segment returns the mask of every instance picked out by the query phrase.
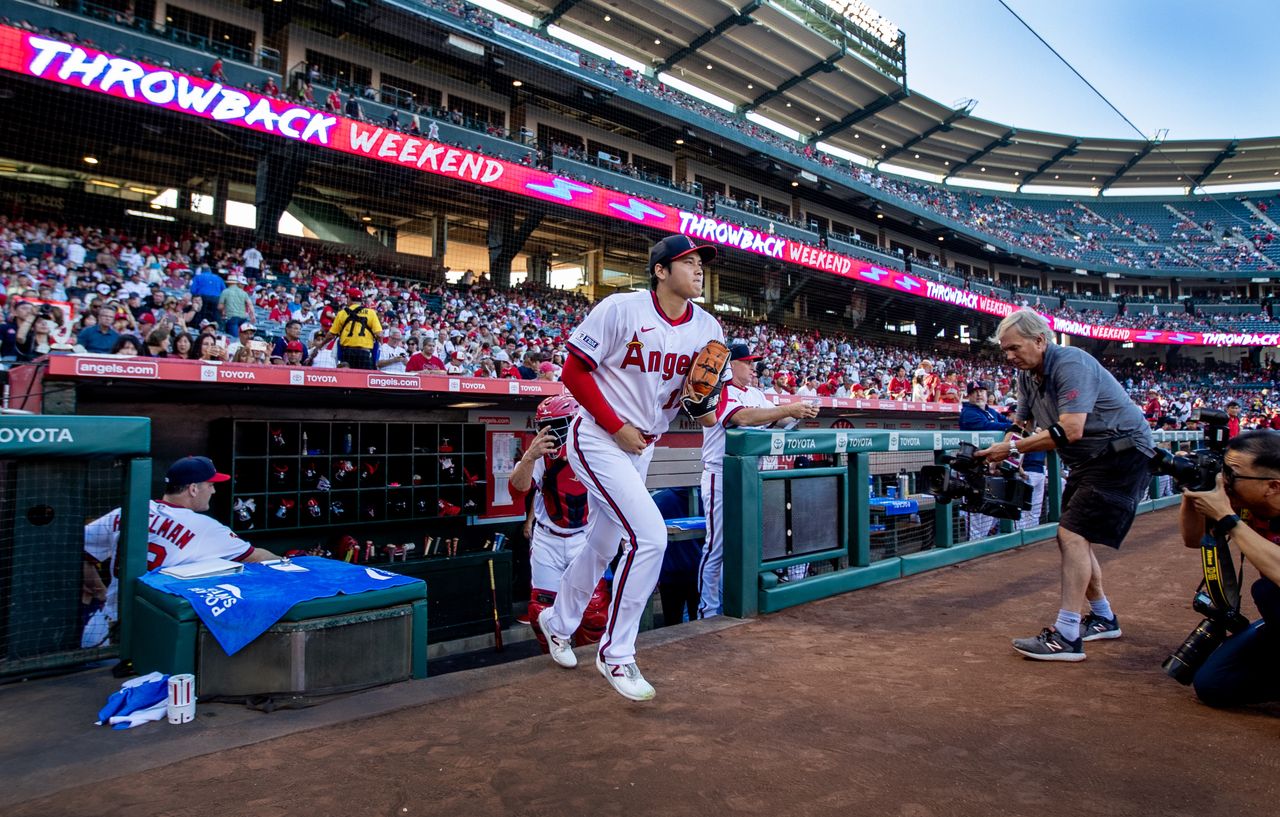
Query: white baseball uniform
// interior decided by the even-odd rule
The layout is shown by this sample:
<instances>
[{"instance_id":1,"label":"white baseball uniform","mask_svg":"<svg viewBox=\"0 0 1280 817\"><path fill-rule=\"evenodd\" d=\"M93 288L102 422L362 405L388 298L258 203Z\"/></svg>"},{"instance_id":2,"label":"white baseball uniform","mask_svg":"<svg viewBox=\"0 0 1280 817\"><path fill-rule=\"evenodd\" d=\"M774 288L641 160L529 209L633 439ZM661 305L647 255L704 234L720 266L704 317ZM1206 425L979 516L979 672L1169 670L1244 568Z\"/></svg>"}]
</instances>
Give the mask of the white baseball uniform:
<instances>
[{"instance_id":1,"label":"white baseball uniform","mask_svg":"<svg viewBox=\"0 0 1280 817\"><path fill-rule=\"evenodd\" d=\"M653 292L646 291L612 295L597 304L570 337L569 350L587 366L606 401L622 421L632 424L651 441L640 455L622 451L611 436L582 408L571 425L567 456L575 472L587 487L592 521L585 546L563 576L548 622L552 634L567 639L578 627L595 586L622 543L622 557L616 569L608 621L599 651L604 661L615 665L633 662L639 621L656 585L667 541L665 524L644 483L657 436L665 432L679 410L684 380L693 359L711 339L725 342L722 329L714 317L690 301L681 317L672 321L662 311Z\"/></svg>"},{"instance_id":2,"label":"white baseball uniform","mask_svg":"<svg viewBox=\"0 0 1280 817\"><path fill-rule=\"evenodd\" d=\"M586 544L589 516L586 488L574 473L571 465L564 461L554 461L551 475L548 479L547 457L542 457L534 465L532 475L534 526L531 542L531 559L532 587L541 590L554 590L572 561Z\"/></svg>"},{"instance_id":3,"label":"white baseball uniform","mask_svg":"<svg viewBox=\"0 0 1280 817\"><path fill-rule=\"evenodd\" d=\"M731 381L725 384L717 410L717 423L713 426L703 428L701 494L706 523L706 533L699 565L699 618L705 618L717 615L721 612L721 581L723 562L723 460L725 452L726 431L730 426L763 429L774 424L743 426L733 421L734 415L743 408L769 408L773 405L761 390L753 386L740 388Z\"/></svg>"},{"instance_id":4,"label":"white baseball uniform","mask_svg":"<svg viewBox=\"0 0 1280 817\"><path fill-rule=\"evenodd\" d=\"M163 566L172 566L213 558L224 558L239 561L249 556L255 548L237 536L231 529L205 514L152 499L149 512L147 570L155 570ZM111 579L104 608L107 619L117 620L118 565L121 511L118 507L85 526L85 552L99 562L109 562Z\"/></svg>"}]
</instances>

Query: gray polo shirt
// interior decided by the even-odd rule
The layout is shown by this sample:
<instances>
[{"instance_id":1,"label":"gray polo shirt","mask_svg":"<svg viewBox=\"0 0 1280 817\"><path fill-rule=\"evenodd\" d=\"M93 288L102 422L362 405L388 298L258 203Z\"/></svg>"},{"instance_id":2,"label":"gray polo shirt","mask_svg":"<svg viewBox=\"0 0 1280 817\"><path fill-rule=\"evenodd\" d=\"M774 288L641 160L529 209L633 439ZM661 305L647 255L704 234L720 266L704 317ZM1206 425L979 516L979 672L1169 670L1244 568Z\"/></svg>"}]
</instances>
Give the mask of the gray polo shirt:
<instances>
[{"instance_id":1,"label":"gray polo shirt","mask_svg":"<svg viewBox=\"0 0 1280 817\"><path fill-rule=\"evenodd\" d=\"M1039 428L1047 429L1059 421L1060 415L1068 413L1087 413L1083 436L1080 440L1057 450L1067 465L1076 465L1102 454L1113 439L1130 438L1138 449L1149 455L1154 453L1153 439L1148 425L1141 411L1114 377L1091 355L1076 347L1059 346L1051 343L1046 346L1042 376L1020 370L1017 375L1019 401L1016 415L1020 424L1031 417Z\"/></svg>"}]
</instances>

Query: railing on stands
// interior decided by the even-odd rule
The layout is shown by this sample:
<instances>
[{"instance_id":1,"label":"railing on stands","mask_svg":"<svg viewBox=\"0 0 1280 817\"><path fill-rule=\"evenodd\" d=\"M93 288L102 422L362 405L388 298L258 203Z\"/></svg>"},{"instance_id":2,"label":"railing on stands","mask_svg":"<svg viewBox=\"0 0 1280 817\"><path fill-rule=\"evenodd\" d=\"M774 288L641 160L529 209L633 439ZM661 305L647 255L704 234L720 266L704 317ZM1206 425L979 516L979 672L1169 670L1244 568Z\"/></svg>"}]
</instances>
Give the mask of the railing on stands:
<instances>
[{"instance_id":1,"label":"railing on stands","mask_svg":"<svg viewBox=\"0 0 1280 817\"><path fill-rule=\"evenodd\" d=\"M137 16L132 13L82 0L40 0L40 4L70 12L91 19L128 29L227 59L259 67L277 73L281 67L279 51L264 47L255 52L246 48L214 40L203 35L187 31Z\"/></svg>"},{"instance_id":2,"label":"railing on stands","mask_svg":"<svg viewBox=\"0 0 1280 817\"><path fill-rule=\"evenodd\" d=\"M831 429L793 432L735 430L728 432L724 465L725 506L738 509L724 518L724 611L730 616L747 617L778 610L1053 537L1060 515L1062 481L1056 452L1048 454L1043 517L1020 526L1003 519L994 535L971 539L960 535L959 524L970 525L975 519L912 488L917 476L901 465L917 469L967 441L983 447L1000 438L992 432L938 431L876 431ZM1148 498L1138 507L1141 513L1179 503L1166 478L1153 477ZM1185 448L1202 438L1200 432L1155 432L1158 445ZM906 489L906 496L897 496L898 485ZM778 468L788 460L793 467Z\"/></svg>"},{"instance_id":3,"label":"railing on stands","mask_svg":"<svg viewBox=\"0 0 1280 817\"><path fill-rule=\"evenodd\" d=\"M668 176L662 176L646 172L632 166L627 166L620 162L614 162L590 155L575 149L567 150L552 145L551 152L554 156L589 165L612 173L624 175L641 181L701 198L702 194L702 185L697 182L675 182Z\"/></svg>"}]
</instances>

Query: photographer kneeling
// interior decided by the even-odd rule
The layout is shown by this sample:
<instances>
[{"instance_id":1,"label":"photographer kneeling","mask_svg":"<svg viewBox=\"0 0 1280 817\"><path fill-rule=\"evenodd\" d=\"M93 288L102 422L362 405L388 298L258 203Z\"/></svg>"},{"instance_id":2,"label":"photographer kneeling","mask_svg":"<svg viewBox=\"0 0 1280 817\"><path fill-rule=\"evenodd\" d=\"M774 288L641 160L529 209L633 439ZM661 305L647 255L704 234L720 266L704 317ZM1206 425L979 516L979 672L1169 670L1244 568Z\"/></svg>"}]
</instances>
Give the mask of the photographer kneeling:
<instances>
[{"instance_id":1,"label":"photographer kneeling","mask_svg":"<svg viewBox=\"0 0 1280 817\"><path fill-rule=\"evenodd\" d=\"M1280 432L1259 429L1232 438L1227 445L1222 472L1213 491L1184 492L1180 518L1181 533L1185 546L1196 549L1216 538L1236 547L1262 574L1252 587L1252 594L1261 617L1244 631L1228 637L1194 674L1193 684L1200 700L1213 707L1228 707L1280 700L1280 493Z\"/></svg>"}]
</instances>

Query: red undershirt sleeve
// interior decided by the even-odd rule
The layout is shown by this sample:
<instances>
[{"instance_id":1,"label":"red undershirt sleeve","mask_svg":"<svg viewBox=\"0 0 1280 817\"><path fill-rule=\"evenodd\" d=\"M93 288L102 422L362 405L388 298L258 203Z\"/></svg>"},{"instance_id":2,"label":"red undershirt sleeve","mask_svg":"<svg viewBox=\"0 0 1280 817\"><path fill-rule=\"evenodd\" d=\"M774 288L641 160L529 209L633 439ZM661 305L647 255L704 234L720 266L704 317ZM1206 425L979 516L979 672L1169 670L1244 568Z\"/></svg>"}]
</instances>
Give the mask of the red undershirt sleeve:
<instances>
[{"instance_id":1,"label":"red undershirt sleeve","mask_svg":"<svg viewBox=\"0 0 1280 817\"><path fill-rule=\"evenodd\" d=\"M562 382L578 402L595 420L605 431L611 434L616 433L624 424L609 405L584 362L577 355L569 355L562 372Z\"/></svg>"}]
</instances>

